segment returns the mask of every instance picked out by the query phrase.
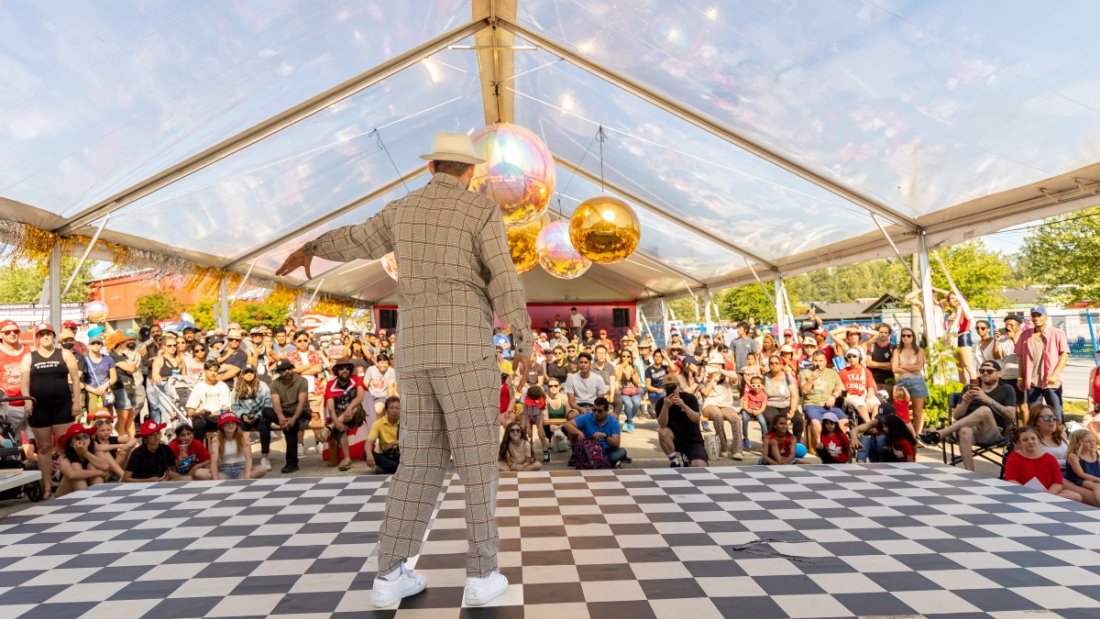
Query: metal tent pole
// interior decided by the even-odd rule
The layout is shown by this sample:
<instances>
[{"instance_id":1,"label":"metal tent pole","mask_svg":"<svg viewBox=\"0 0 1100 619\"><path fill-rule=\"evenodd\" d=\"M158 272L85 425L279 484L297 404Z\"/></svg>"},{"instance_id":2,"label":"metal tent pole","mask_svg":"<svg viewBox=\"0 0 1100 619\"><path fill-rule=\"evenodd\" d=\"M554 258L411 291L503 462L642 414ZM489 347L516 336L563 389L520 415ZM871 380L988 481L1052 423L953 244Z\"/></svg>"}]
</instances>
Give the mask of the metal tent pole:
<instances>
[{"instance_id":1,"label":"metal tent pole","mask_svg":"<svg viewBox=\"0 0 1100 619\"><path fill-rule=\"evenodd\" d=\"M219 281L219 300L218 327L227 332L229 323L228 300L228 281L224 278Z\"/></svg>"},{"instance_id":2,"label":"metal tent pole","mask_svg":"<svg viewBox=\"0 0 1100 619\"><path fill-rule=\"evenodd\" d=\"M62 315L61 305L62 301L61 288L61 276L62 256L60 243L55 239L52 247L48 267L48 274L46 295L48 296L49 308L49 320L54 329L61 329Z\"/></svg>"}]
</instances>

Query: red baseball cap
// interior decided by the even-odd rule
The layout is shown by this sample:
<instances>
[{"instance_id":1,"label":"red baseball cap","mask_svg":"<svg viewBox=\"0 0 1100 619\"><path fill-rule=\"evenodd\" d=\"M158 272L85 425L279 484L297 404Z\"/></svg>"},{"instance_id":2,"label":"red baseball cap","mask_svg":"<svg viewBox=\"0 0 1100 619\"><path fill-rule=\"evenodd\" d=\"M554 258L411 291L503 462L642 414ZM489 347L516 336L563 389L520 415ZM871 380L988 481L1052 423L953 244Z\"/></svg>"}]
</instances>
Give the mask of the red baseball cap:
<instances>
[{"instance_id":1,"label":"red baseball cap","mask_svg":"<svg viewBox=\"0 0 1100 619\"><path fill-rule=\"evenodd\" d=\"M6 331L14 328L17 332L21 330L18 324L14 320L6 319L0 322L0 332Z\"/></svg>"},{"instance_id":2,"label":"red baseball cap","mask_svg":"<svg viewBox=\"0 0 1100 619\"><path fill-rule=\"evenodd\" d=\"M35 325L34 330L34 337L37 338L42 333L47 331L51 333L56 335L56 331L54 329L51 324L44 322Z\"/></svg>"},{"instance_id":3,"label":"red baseball cap","mask_svg":"<svg viewBox=\"0 0 1100 619\"><path fill-rule=\"evenodd\" d=\"M230 412L225 412L220 415L218 421L218 428L219 428L228 423L235 423L240 424L240 420L238 416L234 413Z\"/></svg>"},{"instance_id":4,"label":"red baseball cap","mask_svg":"<svg viewBox=\"0 0 1100 619\"><path fill-rule=\"evenodd\" d=\"M95 433L94 429L86 427L79 423L71 424L64 434L56 439L57 445L60 449L64 450L67 446L70 440L75 437L82 434L91 435Z\"/></svg>"},{"instance_id":5,"label":"red baseball cap","mask_svg":"<svg viewBox=\"0 0 1100 619\"><path fill-rule=\"evenodd\" d=\"M793 336L794 334L793 330L789 329L787 329L783 331L783 335L786 336Z\"/></svg>"},{"instance_id":6,"label":"red baseball cap","mask_svg":"<svg viewBox=\"0 0 1100 619\"><path fill-rule=\"evenodd\" d=\"M139 428L137 432L137 437L143 437L157 433L166 428L168 424L157 424L153 419L146 419Z\"/></svg>"}]
</instances>

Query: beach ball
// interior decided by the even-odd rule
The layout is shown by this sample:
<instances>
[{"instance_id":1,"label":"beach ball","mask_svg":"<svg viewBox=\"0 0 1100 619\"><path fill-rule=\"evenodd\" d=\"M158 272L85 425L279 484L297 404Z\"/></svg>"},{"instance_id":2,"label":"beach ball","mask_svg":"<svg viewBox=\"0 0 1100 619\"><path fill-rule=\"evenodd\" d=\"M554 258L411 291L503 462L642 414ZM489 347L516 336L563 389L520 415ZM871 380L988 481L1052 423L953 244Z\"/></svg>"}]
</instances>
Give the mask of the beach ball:
<instances>
[{"instance_id":1,"label":"beach ball","mask_svg":"<svg viewBox=\"0 0 1100 619\"><path fill-rule=\"evenodd\" d=\"M574 279L584 274L593 263L574 249L569 237L569 222L565 220L560 220L547 225L539 232L536 242L538 260L543 269L555 277L562 279Z\"/></svg>"},{"instance_id":2,"label":"beach ball","mask_svg":"<svg viewBox=\"0 0 1100 619\"><path fill-rule=\"evenodd\" d=\"M397 281L399 276L398 268L394 252L389 253L385 254L381 260L382 266L387 275L395 281Z\"/></svg>"},{"instance_id":3,"label":"beach ball","mask_svg":"<svg viewBox=\"0 0 1100 619\"><path fill-rule=\"evenodd\" d=\"M101 301L93 301L88 303L87 302L85 309L87 318L89 322L98 323L104 322L106 320L108 313L108 306Z\"/></svg>"},{"instance_id":4,"label":"beach ball","mask_svg":"<svg viewBox=\"0 0 1100 619\"><path fill-rule=\"evenodd\" d=\"M637 247L640 239L641 230L640 221L631 206L617 198L605 195L592 198L581 203L573 213L570 223L570 237L573 245L579 253L596 263L609 264L621 261L633 253Z\"/></svg>"},{"instance_id":5,"label":"beach ball","mask_svg":"<svg viewBox=\"0 0 1100 619\"><path fill-rule=\"evenodd\" d=\"M518 225L532 222L545 212L555 188L556 174L552 154L539 137L524 127L508 123L498 123L485 128L474 134L471 138L478 157L484 159L486 163L476 165L469 189L480 193L498 204L505 225Z\"/></svg>"},{"instance_id":6,"label":"beach ball","mask_svg":"<svg viewBox=\"0 0 1100 619\"><path fill-rule=\"evenodd\" d=\"M528 271L538 264L538 256L536 245L539 232L550 223L549 218L545 215L529 223L506 227L507 239L511 257L517 273L523 273Z\"/></svg>"}]
</instances>

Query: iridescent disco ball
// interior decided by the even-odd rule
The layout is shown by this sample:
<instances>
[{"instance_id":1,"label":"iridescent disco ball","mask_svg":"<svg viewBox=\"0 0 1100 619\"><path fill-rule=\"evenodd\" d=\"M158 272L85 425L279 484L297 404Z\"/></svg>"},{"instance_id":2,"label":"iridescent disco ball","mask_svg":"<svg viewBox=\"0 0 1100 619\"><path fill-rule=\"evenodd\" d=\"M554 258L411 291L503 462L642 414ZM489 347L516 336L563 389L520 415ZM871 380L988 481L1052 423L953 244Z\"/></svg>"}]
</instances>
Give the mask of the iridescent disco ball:
<instances>
[{"instance_id":1,"label":"iridescent disco ball","mask_svg":"<svg viewBox=\"0 0 1100 619\"><path fill-rule=\"evenodd\" d=\"M569 236L569 220L560 220L549 224L542 229L538 235L536 243L539 263L545 271L560 279L574 279L584 274L593 263L574 249Z\"/></svg>"},{"instance_id":2,"label":"iridescent disco ball","mask_svg":"<svg viewBox=\"0 0 1100 619\"><path fill-rule=\"evenodd\" d=\"M623 260L634 252L639 242L641 230L639 219L632 208L622 200L609 196L597 196L581 203L573 213L570 224L570 240L579 253L594 262L605 264L610 264Z\"/></svg>"},{"instance_id":3,"label":"iridescent disco ball","mask_svg":"<svg viewBox=\"0 0 1100 619\"><path fill-rule=\"evenodd\" d=\"M514 124L498 123L481 130L472 136L476 154L487 162L476 166L470 188L492 200L499 206L505 225L518 225L532 222L544 213L555 188L556 174L552 155L540 138L526 128Z\"/></svg>"},{"instance_id":4,"label":"iridescent disco ball","mask_svg":"<svg viewBox=\"0 0 1100 619\"><path fill-rule=\"evenodd\" d=\"M389 253L385 254L381 260L382 266L387 275L397 282L399 275L398 268L394 252Z\"/></svg>"},{"instance_id":5,"label":"iridescent disco ball","mask_svg":"<svg viewBox=\"0 0 1100 619\"><path fill-rule=\"evenodd\" d=\"M93 301L88 303L85 308L87 318L89 322L96 323L100 323L105 321L108 314L108 306L104 303L100 301Z\"/></svg>"},{"instance_id":6,"label":"iridescent disco ball","mask_svg":"<svg viewBox=\"0 0 1100 619\"><path fill-rule=\"evenodd\" d=\"M529 271L538 263L538 256L536 246L537 239L540 231L550 223L549 217L543 216L533 222L516 226L510 226L506 228L507 237L511 258L518 274Z\"/></svg>"}]
</instances>

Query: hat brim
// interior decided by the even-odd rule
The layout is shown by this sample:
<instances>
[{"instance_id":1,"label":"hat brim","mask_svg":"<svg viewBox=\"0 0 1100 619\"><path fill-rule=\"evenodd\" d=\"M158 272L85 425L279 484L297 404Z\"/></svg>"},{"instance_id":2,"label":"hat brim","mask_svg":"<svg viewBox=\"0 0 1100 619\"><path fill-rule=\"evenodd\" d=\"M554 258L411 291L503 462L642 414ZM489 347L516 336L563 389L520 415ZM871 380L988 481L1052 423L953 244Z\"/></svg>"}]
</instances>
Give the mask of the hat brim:
<instances>
[{"instance_id":1,"label":"hat brim","mask_svg":"<svg viewBox=\"0 0 1100 619\"><path fill-rule=\"evenodd\" d=\"M421 155L420 158L427 161L450 161L460 163L476 165L484 163L487 161L472 155L456 153L436 152L428 154Z\"/></svg>"},{"instance_id":2,"label":"hat brim","mask_svg":"<svg viewBox=\"0 0 1100 619\"><path fill-rule=\"evenodd\" d=\"M155 429L145 433L144 428L138 428L137 435L140 439L150 435L158 433L166 428L167 424L162 423L157 425Z\"/></svg>"}]
</instances>

